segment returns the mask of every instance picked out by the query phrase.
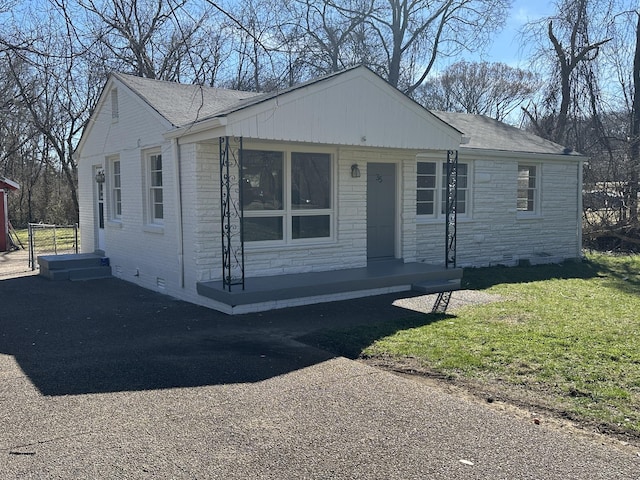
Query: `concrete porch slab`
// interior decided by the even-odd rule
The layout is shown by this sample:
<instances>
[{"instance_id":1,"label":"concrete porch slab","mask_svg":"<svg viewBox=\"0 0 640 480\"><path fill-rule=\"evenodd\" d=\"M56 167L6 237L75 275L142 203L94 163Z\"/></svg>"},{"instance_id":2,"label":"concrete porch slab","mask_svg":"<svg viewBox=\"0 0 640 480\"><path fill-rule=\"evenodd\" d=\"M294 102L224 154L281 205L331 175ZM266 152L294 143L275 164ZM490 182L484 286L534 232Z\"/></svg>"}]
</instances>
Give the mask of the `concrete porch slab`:
<instances>
[{"instance_id":1,"label":"concrete porch slab","mask_svg":"<svg viewBox=\"0 0 640 480\"><path fill-rule=\"evenodd\" d=\"M414 290L425 293L459 290L463 270L458 268L447 269L443 267L422 263L404 263L400 260L371 261L366 267L340 270L251 278L246 278L244 291L240 285L231 286L231 291L223 286L222 281L198 282L197 289L199 294L232 309L240 307L242 311L259 311L259 309L246 307L264 305L264 310L308 303L316 303L341 299L362 297L395 291Z\"/></svg>"}]
</instances>

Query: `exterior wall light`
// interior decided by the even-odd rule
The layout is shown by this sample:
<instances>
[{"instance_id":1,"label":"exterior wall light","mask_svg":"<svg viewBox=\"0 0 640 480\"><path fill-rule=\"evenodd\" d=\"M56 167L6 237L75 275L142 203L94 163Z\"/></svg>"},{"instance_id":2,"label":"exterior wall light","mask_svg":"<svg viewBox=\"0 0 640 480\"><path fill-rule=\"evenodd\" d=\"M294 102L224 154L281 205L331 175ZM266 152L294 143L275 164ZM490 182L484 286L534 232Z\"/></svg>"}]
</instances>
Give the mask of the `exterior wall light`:
<instances>
[{"instance_id":1,"label":"exterior wall light","mask_svg":"<svg viewBox=\"0 0 640 480\"><path fill-rule=\"evenodd\" d=\"M105 175L104 170L100 170L96 173L95 177L95 181L99 184L101 184L105 182Z\"/></svg>"},{"instance_id":2,"label":"exterior wall light","mask_svg":"<svg viewBox=\"0 0 640 480\"><path fill-rule=\"evenodd\" d=\"M362 175L361 174L360 170L357 164L353 164L351 167L351 177L354 178L358 178Z\"/></svg>"}]
</instances>

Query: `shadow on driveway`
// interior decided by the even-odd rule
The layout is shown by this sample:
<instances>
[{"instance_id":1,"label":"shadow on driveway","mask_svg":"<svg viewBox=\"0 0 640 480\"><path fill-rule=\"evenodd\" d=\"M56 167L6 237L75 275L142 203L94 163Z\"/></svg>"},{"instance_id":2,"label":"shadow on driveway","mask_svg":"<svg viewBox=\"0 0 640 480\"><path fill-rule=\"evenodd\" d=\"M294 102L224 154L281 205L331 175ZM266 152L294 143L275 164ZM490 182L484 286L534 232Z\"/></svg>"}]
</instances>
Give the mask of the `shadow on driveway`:
<instances>
[{"instance_id":1,"label":"shadow on driveway","mask_svg":"<svg viewBox=\"0 0 640 480\"><path fill-rule=\"evenodd\" d=\"M394 295L325 304L234 317L158 294L117 279L98 280L83 282L52 282L36 276L0 281L0 302L2 313L0 328L0 354L11 355L40 392L45 395L60 395L128 391L236 383L257 382L332 359L332 354L297 342L292 339L319 329L367 324L417 314L392 306Z\"/></svg>"}]
</instances>

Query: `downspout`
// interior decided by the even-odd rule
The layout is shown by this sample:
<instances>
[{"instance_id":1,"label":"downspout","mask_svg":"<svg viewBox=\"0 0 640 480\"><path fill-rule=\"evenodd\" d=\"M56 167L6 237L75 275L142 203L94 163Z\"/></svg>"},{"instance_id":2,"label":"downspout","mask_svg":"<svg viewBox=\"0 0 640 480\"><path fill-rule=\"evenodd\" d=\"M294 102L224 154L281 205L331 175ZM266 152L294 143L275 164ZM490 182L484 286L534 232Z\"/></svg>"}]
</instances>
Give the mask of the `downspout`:
<instances>
[{"instance_id":1,"label":"downspout","mask_svg":"<svg viewBox=\"0 0 640 480\"><path fill-rule=\"evenodd\" d=\"M181 167L180 147L178 141L178 137L172 139L173 158L175 159L176 196L176 210L178 230L177 235L178 274L178 282L179 288L184 288L185 267L184 266L184 230L182 210L182 190Z\"/></svg>"},{"instance_id":2,"label":"downspout","mask_svg":"<svg viewBox=\"0 0 640 480\"><path fill-rule=\"evenodd\" d=\"M578 182L577 189L577 207L578 205L577 214L577 254L576 258L582 259L583 255L582 250L582 244L583 240L582 231L583 209L583 197L582 193L583 187L583 173L584 161L580 159L578 166L577 178Z\"/></svg>"}]
</instances>

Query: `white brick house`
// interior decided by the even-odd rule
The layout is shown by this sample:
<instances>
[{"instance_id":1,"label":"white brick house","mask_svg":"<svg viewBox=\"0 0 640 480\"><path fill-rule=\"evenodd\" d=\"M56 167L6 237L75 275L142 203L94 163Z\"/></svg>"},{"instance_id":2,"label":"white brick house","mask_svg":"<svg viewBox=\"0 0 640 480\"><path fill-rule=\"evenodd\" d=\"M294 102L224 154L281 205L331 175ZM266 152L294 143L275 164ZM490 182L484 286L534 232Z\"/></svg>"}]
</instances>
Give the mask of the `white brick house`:
<instances>
[{"instance_id":1,"label":"white brick house","mask_svg":"<svg viewBox=\"0 0 640 480\"><path fill-rule=\"evenodd\" d=\"M364 67L357 67L276 93L263 95L157 81L119 74L111 75L78 147L80 211L83 253L98 251L109 257L114 276L182 299L232 313L251 311L407 289L416 281L401 277L387 281L363 282L357 273L388 269L414 274L429 266L442 273L445 260L445 220L443 212L443 168L449 152L459 151L457 257L460 266L553 260L580 256L580 201L582 156L564 153L562 147L492 121L483 126L493 133L465 131L482 126L478 119L457 125L454 116L431 114ZM231 160L231 187L226 191L225 160ZM224 282L226 277L245 280L245 288ZM276 291L280 282L290 282L289 294ZM243 216L243 236L240 240L237 213ZM228 218L220 207L228 203L232 206ZM240 160L242 176L232 161ZM463 134L470 140L461 146Z\"/></svg>"}]
</instances>

